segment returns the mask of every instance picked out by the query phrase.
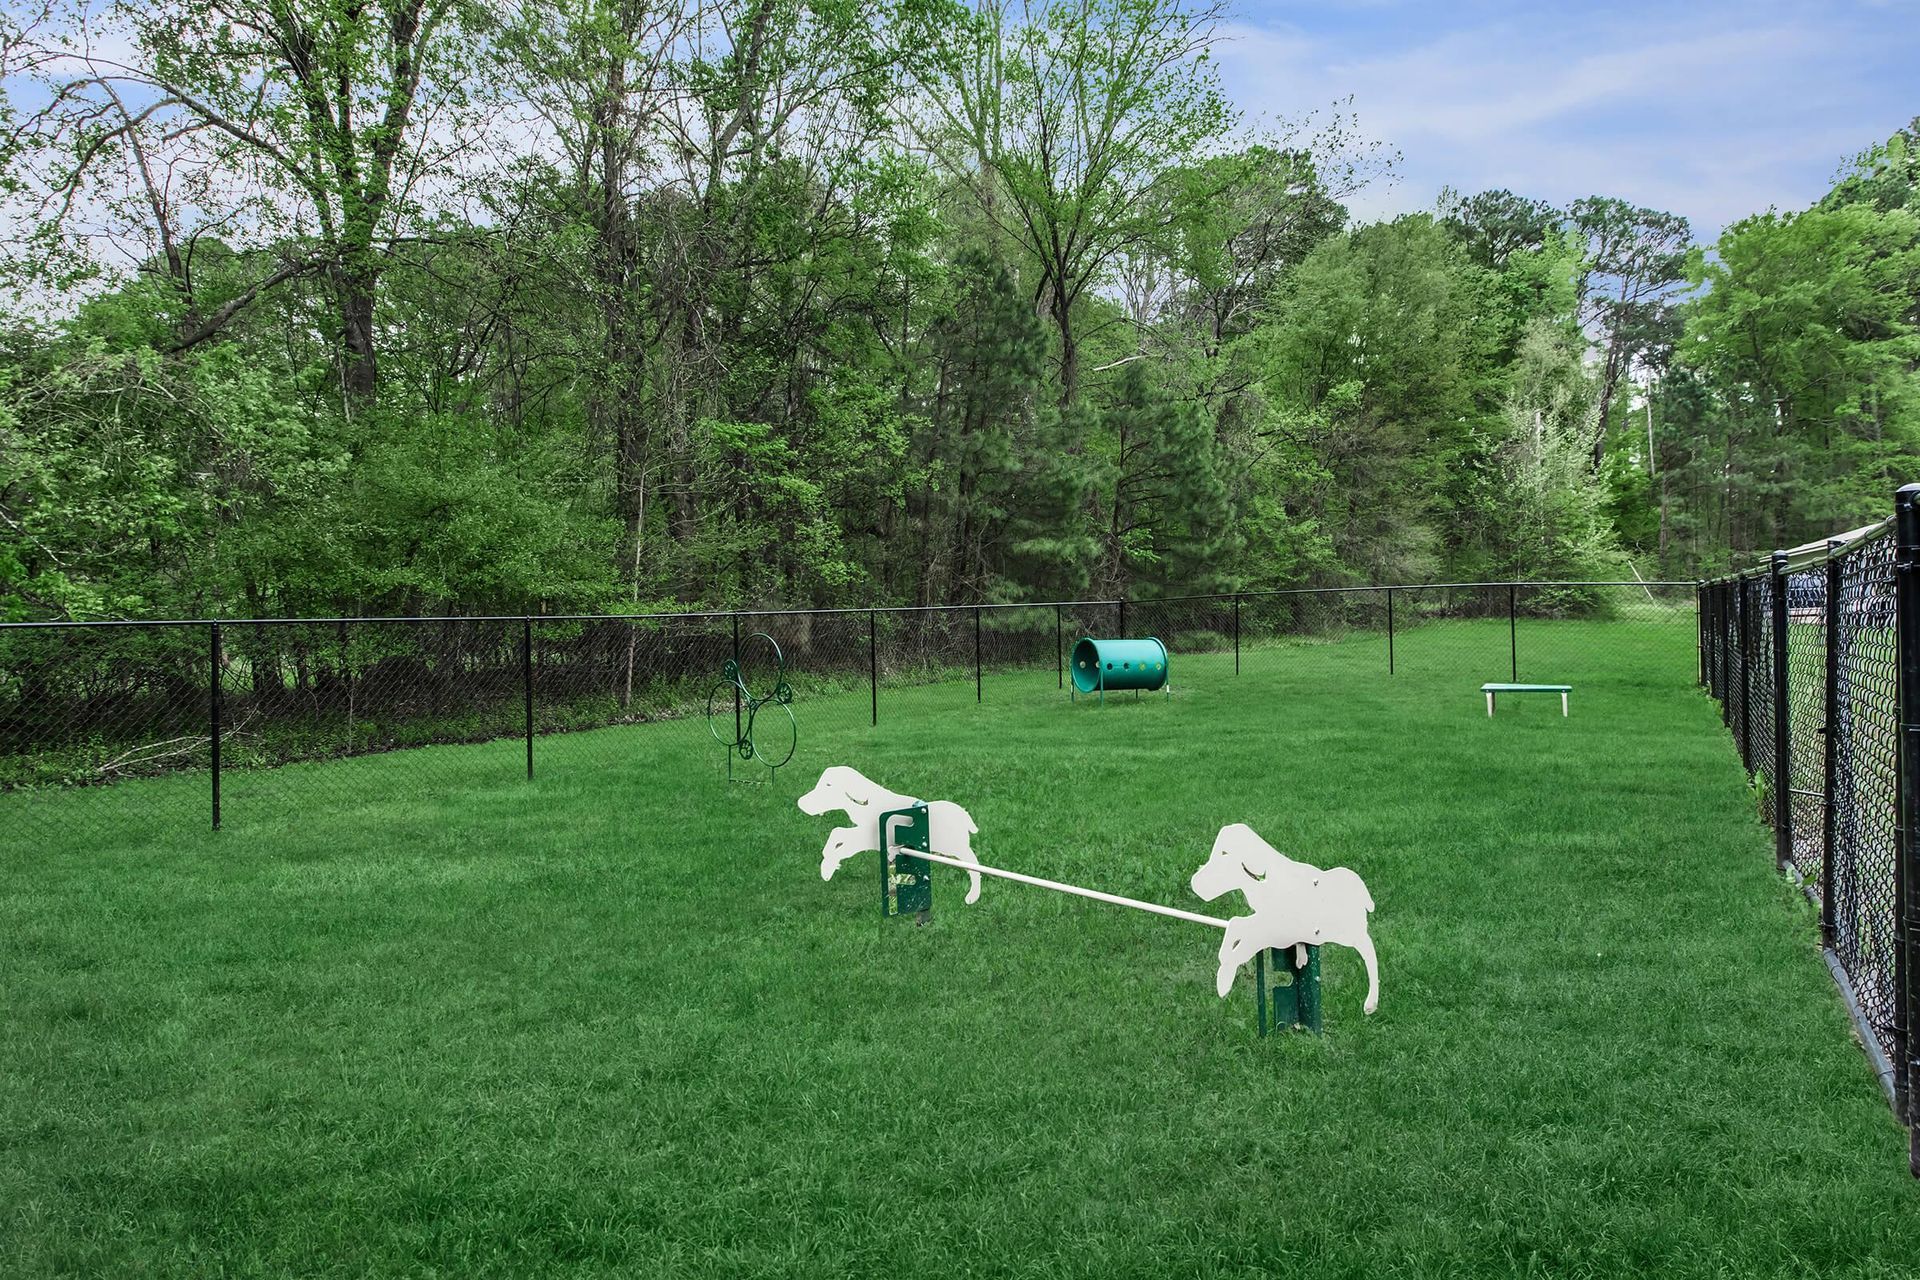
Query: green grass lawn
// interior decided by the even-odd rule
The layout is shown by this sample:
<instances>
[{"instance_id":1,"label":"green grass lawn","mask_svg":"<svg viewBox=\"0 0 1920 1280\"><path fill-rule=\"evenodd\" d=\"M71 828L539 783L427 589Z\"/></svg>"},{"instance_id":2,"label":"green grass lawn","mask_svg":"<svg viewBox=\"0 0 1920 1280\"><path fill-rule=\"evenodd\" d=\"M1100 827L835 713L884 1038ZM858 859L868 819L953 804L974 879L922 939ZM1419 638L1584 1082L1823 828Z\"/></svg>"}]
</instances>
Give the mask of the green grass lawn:
<instances>
[{"instance_id":1,"label":"green grass lawn","mask_svg":"<svg viewBox=\"0 0 1920 1280\"><path fill-rule=\"evenodd\" d=\"M1476 685L1508 676L1506 623L1420 629L1402 638L1392 681L1376 637L1306 646L1176 660L1177 696L1069 705L1049 671L988 675L983 706L967 683L885 692L876 731L865 692L801 699L802 755L771 787L726 787L701 725L682 722L547 737L529 784L519 742L439 748L234 777L223 834L182 819L206 785L190 777L35 799L38 835L0 853L0 1273L1240 1276L1913 1275L1920 1266L1920 1192L1906 1174L1904 1142L1818 957L1810 908L1772 872L1771 845L1715 707L1694 687L1694 634L1679 624L1524 624L1522 678L1575 682L1570 720L1551 698L1510 698L1489 721ZM1255 1038L1250 976L1223 1002L1213 994L1215 931L994 881L966 908L958 874L938 870L933 925L881 924L871 856L822 883L818 850L832 824L792 805L825 763L851 763L890 787L967 805L986 862L1180 906L1219 825L1244 820L1294 856L1358 869L1375 896L1383 1005L1365 1019L1358 959L1328 949L1325 1037ZM124 836L98 838L104 804Z\"/></svg>"}]
</instances>

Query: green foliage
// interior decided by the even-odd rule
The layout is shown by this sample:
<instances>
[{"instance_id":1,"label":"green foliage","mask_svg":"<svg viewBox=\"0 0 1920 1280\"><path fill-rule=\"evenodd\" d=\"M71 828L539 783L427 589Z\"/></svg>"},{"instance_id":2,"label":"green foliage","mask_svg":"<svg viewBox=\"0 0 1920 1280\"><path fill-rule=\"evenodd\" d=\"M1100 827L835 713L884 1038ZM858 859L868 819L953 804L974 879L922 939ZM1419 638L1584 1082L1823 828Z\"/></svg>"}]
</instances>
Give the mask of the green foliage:
<instances>
[{"instance_id":1,"label":"green foliage","mask_svg":"<svg viewBox=\"0 0 1920 1280\"><path fill-rule=\"evenodd\" d=\"M1912 373L1920 358L1920 216L1906 208L1847 202L1816 207L1796 214L1765 214L1734 224L1721 236L1714 258L1696 257L1693 277L1706 288L1690 308L1681 358L1683 375L1699 383L1701 394L1670 404L1688 438L1687 471L1718 470L1706 516L1737 553L1795 544L1826 530L1864 523L1883 513L1891 489L1908 477L1920 442L1920 392Z\"/></svg>"},{"instance_id":2,"label":"green foliage","mask_svg":"<svg viewBox=\"0 0 1920 1280\"><path fill-rule=\"evenodd\" d=\"M1673 576L1874 517L1920 454L1920 216L1913 126L1862 153L1817 207L1745 220L1688 260L1685 219L1596 194L1561 209L1508 190L1443 195L1436 212L1349 226L1346 203L1384 164L1347 115L1265 137L1241 129L1213 68L1224 12L1203 0L1047 0L1025 8L909 0L654 7L546 0L507 12L431 0L222 6L166 0L18 32L24 77L8 82L0 205L22 230L3 282L39 307L0 330L0 611L14 618L943 602L1431 578L1609 576L1645 563ZM92 245L133 245L134 269L113 273ZM114 68L80 46L111 31Z\"/></svg>"},{"instance_id":3,"label":"green foliage","mask_svg":"<svg viewBox=\"0 0 1920 1280\"><path fill-rule=\"evenodd\" d=\"M1277 319L1265 333L1267 388L1275 435L1297 452L1296 472L1305 485L1289 505L1324 530L1332 562L1365 581L1418 581L1443 564L1464 470L1500 402L1499 370L1491 358L1499 337L1488 298L1493 276L1470 262L1457 242L1431 217L1411 216L1336 237L1316 249L1282 285Z\"/></svg>"},{"instance_id":4,"label":"green foliage","mask_svg":"<svg viewBox=\"0 0 1920 1280\"><path fill-rule=\"evenodd\" d=\"M1211 427L1195 405L1172 401L1153 388L1141 363L1128 364L1110 405L1101 415L1102 466L1097 481L1106 522L1102 558L1105 583L1143 583L1162 590L1205 590L1220 586L1214 575L1231 572L1233 549L1227 487L1221 477Z\"/></svg>"},{"instance_id":5,"label":"green foliage","mask_svg":"<svg viewBox=\"0 0 1920 1280\"><path fill-rule=\"evenodd\" d=\"M1540 252L1561 236L1565 215L1545 201L1519 196L1505 189L1488 190L1466 198L1449 188L1440 196L1439 213L1446 226L1458 237L1470 258L1482 267L1501 272L1515 255Z\"/></svg>"},{"instance_id":6,"label":"green foliage","mask_svg":"<svg viewBox=\"0 0 1920 1280\"><path fill-rule=\"evenodd\" d=\"M1588 463L1588 446L1596 413L1597 381L1583 365L1581 348L1555 323L1536 320L1521 341L1504 410L1506 435L1492 450L1497 461L1478 523L1486 538L1488 576L1505 579L1611 580L1627 575L1606 503L1607 491Z\"/></svg>"}]
</instances>

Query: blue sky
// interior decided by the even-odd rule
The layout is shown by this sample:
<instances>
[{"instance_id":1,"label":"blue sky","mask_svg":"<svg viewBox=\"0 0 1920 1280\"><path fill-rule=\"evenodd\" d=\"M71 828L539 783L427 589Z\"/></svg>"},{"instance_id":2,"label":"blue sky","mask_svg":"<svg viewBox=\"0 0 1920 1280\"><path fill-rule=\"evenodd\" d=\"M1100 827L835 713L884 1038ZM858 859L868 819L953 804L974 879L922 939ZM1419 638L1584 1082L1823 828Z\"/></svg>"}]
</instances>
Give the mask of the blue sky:
<instances>
[{"instance_id":1,"label":"blue sky","mask_svg":"<svg viewBox=\"0 0 1920 1280\"><path fill-rule=\"evenodd\" d=\"M1564 204L1583 194L1608 194L1687 215L1703 240L1749 212L1803 207L1822 195L1845 160L1920 113L1920 0L1838 0L1825 4L1706 0L1697 3L1529 4L1506 0L1320 0L1240 0L1219 57L1226 89L1251 118L1294 119L1350 95L1363 133L1403 152L1398 181L1353 200L1355 212L1368 218L1430 207L1444 183L1468 192L1499 186Z\"/></svg>"}]
</instances>

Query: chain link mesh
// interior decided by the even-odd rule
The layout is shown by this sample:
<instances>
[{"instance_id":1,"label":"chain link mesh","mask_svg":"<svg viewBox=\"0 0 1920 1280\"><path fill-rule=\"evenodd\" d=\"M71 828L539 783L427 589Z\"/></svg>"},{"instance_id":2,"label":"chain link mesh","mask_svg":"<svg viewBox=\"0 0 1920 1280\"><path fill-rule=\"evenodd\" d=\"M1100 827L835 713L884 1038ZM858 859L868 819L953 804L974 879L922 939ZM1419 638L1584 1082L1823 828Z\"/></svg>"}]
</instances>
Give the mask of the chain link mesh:
<instances>
[{"instance_id":1,"label":"chain link mesh","mask_svg":"<svg viewBox=\"0 0 1920 1280\"><path fill-rule=\"evenodd\" d=\"M1722 677L1722 672L1726 672L1726 631L1720 630L1720 616L1727 589L1723 582L1707 587L1707 611L1700 621L1707 630L1707 691L1724 706L1726 702L1726 682Z\"/></svg>"},{"instance_id":2,"label":"chain link mesh","mask_svg":"<svg viewBox=\"0 0 1920 1280\"><path fill-rule=\"evenodd\" d=\"M1822 939L1855 998L1859 1028L1885 1064L1902 1064L1899 878L1900 666L1894 540L1882 528L1834 549L1828 561L1775 576L1771 571L1705 587L1701 594L1702 680L1718 700L1761 792L1761 811L1771 824L1787 823L1783 852L1789 869L1821 908ZM1785 670L1775 671L1775 608L1785 615ZM1775 734L1783 729L1787 751L1781 760ZM1896 1094L1900 1068L1888 1068Z\"/></svg>"},{"instance_id":3,"label":"chain link mesh","mask_svg":"<svg viewBox=\"0 0 1920 1280\"><path fill-rule=\"evenodd\" d=\"M1774 577L1766 574L1748 582L1751 610L1751 642L1748 654L1748 772L1759 782L1759 806L1762 819L1771 825L1775 822L1780 786L1776 756L1777 714L1775 691Z\"/></svg>"},{"instance_id":4,"label":"chain link mesh","mask_svg":"<svg viewBox=\"0 0 1920 1280\"><path fill-rule=\"evenodd\" d=\"M1830 905L1832 946L1850 980L1867 1021L1891 1061L1900 1055L1895 1039L1895 890L1899 704L1893 540L1883 536L1841 557L1833 642L1833 808Z\"/></svg>"},{"instance_id":5,"label":"chain link mesh","mask_svg":"<svg viewBox=\"0 0 1920 1280\"><path fill-rule=\"evenodd\" d=\"M114 833L136 843L154 831L210 826L211 725L208 676L210 629L203 627L119 626L0 629L0 831L34 842L60 831Z\"/></svg>"},{"instance_id":6,"label":"chain link mesh","mask_svg":"<svg viewBox=\"0 0 1920 1280\"><path fill-rule=\"evenodd\" d=\"M1817 567L1787 575L1787 709L1790 730L1789 809L1791 839L1787 852L1789 865L1811 892L1818 896L1825 858L1826 730L1826 675L1825 568Z\"/></svg>"},{"instance_id":7,"label":"chain link mesh","mask_svg":"<svg viewBox=\"0 0 1920 1280\"><path fill-rule=\"evenodd\" d=\"M1746 708L1747 704L1747 646L1749 627L1746 581L1743 577L1728 586L1726 704L1728 726L1741 753L1743 766L1749 766Z\"/></svg>"},{"instance_id":8,"label":"chain link mesh","mask_svg":"<svg viewBox=\"0 0 1920 1280\"><path fill-rule=\"evenodd\" d=\"M111 841L212 827L216 776L223 815L233 822L296 825L321 804L425 804L458 794L476 778L518 779L560 774L580 761L623 768L640 741L668 736L724 772L736 734L734 691L723 670L735 657L750 697L767 696L784 674L800 726L858 731L904 718L946 715L981 701L1062 696L1067 656L1079 637L1158 636L1173 655L1174 694L1241 678L1266 690L1288 677L1309 645L1357 680L1460 686L1464 704L1477 706L1477 684L1515 675L1565 682L1618 677L1620 648L1630 648L1650 672L1670 669L1695 616L1688 590L1638 585L1470 584L1277 592L1141 601L626 617L224 621L187 623L0 628L0 818L12 833L78 832ZM820 768L810 736L768 705L755 734L795 739L793 768ZM391 761L341 772L335 762L377 756ZM219 770L213 769L215 704L219 713Z\"/></svg>"}]
</instances>

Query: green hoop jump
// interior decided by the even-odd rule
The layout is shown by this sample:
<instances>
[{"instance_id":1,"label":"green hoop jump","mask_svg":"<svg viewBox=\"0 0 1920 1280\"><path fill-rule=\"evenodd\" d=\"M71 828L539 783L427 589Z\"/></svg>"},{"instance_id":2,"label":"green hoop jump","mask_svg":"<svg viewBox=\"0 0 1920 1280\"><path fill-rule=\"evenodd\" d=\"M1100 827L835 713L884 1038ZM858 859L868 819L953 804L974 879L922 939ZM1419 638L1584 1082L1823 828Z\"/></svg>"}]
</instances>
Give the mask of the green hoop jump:
<instances>
[{"instance_id":1,"label":"green hoop jump","mask_svg":"<svg viewBox=\"0 0 1920 1280\"><path fill-rule=\"evenodd\" d=\"M787 681L784 654L771 636L755 632L746 643L763 640L773 655L775 685L765 696L755 696L744 681L740 657L729 658L723 667L722 679L710 690L707 701L707 724L712 737L726 749L729 781L734 781L735 756L742 761L759 761L772 773L790 761L797 747L797 723L791 709L794 694ZM771 706L781 714L769 714L769 724L761 725L758 719L762 709ZM733 716L730 736L724 724L729 710Z\"/></svg>"},{"instance_id":2,"label":"green hoop jump","mask_svg":"<svg viewBox=\"0 0 1920 1280\"><path fill-rule=\"evenodd\" d=\"M1103 703L1106 691L1152 691L1165 689L1170 697L1170 657L1164 644L1158 638L1120 639L1098 639L1083 636L1073 647L1070 665L1072 696L1097 693Z\"/></svg>"}]
</instances>

